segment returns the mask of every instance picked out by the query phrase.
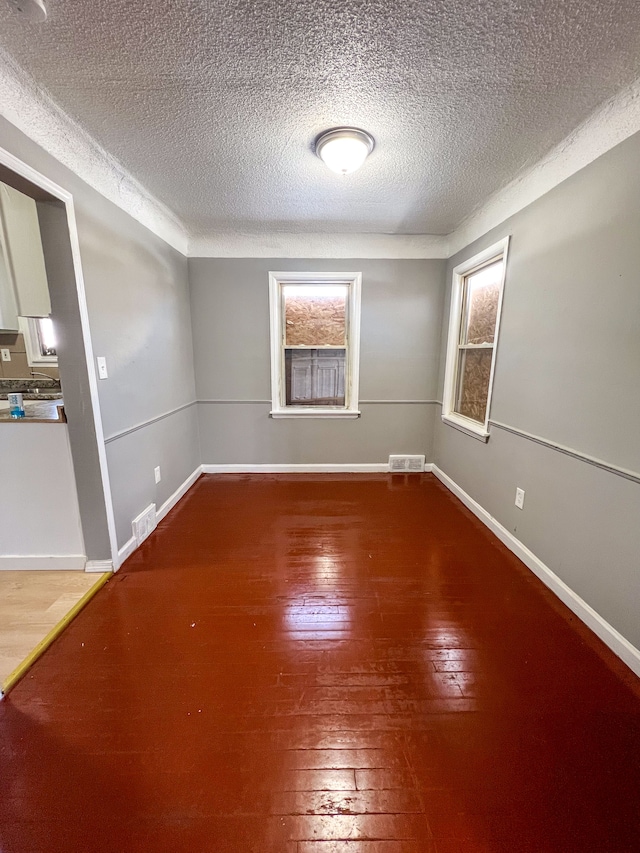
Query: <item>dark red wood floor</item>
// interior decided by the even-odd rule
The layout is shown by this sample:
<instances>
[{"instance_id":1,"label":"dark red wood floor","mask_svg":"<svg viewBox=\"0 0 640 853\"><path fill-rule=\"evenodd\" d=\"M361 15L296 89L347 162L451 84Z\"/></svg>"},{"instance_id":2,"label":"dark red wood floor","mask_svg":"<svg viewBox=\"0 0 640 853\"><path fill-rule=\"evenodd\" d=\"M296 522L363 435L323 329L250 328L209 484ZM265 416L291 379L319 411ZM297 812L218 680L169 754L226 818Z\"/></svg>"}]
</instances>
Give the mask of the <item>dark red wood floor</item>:
<instances>
[{"instance_id":1,"label":"dark red wood floor","mask_svg":"<svg viewBox=\"0 0 640 853\"><path fill-rule=\"evenodd\" d=\"M208 853L621 853L640 850L640 703L636 680L432 476L205 476L0 705L0 850L4 853Z\"/></svg>"}]
</instances>

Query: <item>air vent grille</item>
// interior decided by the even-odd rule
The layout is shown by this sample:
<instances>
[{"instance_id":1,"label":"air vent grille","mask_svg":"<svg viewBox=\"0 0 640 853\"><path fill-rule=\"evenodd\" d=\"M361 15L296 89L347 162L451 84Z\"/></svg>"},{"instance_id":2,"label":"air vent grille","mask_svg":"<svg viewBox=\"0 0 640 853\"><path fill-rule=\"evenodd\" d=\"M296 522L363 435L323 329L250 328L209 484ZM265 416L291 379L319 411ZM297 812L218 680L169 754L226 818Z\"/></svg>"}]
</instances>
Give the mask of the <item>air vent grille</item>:
<instances>
[{"instance_id":1,"label":"air vent grille","mask_svg":"<svg viewBox=\"0 0 640 853\"><path fill-rule=\"evenodd\" d=\"M140 545L153 531L157 527L156 503L150 505L139 515L132 521L133 534L138 545Z\"/></svg>"},{"instance_id":2,"label":"air vent grille","mask_svg":"<svg viewBox=\"0 0 640 853\"><path fill-rule=\"evenodd\" d=\"M389 470L392 472L401 472L405 473L414 472L423 472L425 467L425 455L389 455Z\"/></svg>"}]
</instances>

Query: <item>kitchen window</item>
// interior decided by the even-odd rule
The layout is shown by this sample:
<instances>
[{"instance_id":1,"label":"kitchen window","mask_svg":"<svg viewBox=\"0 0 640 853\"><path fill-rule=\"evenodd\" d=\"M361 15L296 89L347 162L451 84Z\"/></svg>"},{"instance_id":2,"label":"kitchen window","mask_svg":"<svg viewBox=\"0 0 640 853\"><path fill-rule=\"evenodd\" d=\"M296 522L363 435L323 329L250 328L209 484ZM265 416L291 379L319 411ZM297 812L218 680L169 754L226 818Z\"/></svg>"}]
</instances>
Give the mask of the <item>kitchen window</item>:
<instances>
[{"instance_id":1,"label":"kitchen window","mask_svg":"<svg viewBox=\"0 0 640 853\"><path fill-rule=\"evenodd\" d=\"M49 317L39 318L19 318L20 328L24 336L29 367L39 366L57 367L58 363L56 333L53 321Z\"/></svg>"},{"instance_id":2,"label":"kitchen window","mask_svg":"<svg viewBox=\"0 0 640 853\"><path fill-rule=\"evenodd\" d=\"M270 280L272 417L300 417L331 418L358 417L358 375L361 273L321 273L271 272Z\"/></svg>"},{"instance_id":3,"label":"kitchen window","mask_svg":"<svg viewBox=\"0 0 640 853\"><path fill-rule=\"evenodd\" d=\"M489 438L488 428L493 380L508 247L508 237L456 267L453 272L453 277L442 418L444 422L484 441Z\"/></svg>"}]
</instances>

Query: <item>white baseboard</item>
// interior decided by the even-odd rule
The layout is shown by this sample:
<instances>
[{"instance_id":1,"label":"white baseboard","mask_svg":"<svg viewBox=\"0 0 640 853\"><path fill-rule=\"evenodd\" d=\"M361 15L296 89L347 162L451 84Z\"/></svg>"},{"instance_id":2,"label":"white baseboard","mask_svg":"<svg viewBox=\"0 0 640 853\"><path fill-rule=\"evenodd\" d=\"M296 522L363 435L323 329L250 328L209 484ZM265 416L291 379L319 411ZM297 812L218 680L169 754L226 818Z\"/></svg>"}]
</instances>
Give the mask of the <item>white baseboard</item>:
<instances>
[{"instance_id":1,"label":"white baseboard","mask_svg":"<svg viewBox=\"0 0 640 853\"><path fill-rule=\"evenodd\" d=\"M500 539L510 551L514 554L580 619L637 675L640 676L640 651L634 646L563 581L544 563L519 540L456 483L434 464L432 468L433 474L480 520Z\"/></svg>"},{"instance_id":2,"label":"white baseboard","mask_svg":"<svg viewBox=\"0 0 640 853\"><path fill-rule=\"evenodd\" d=\"M68 555L56 556L34 555L4 555L0 557L0 571L32 570L73 570L82 571L85 569L86 559L86 555Z\"/></svg>"},{"instance_id":3,"label":"white baseboard","mask_svg":"<svg viewBox=\"0 0 640 853\"><path fill-rule=\"evenodd\" d=\"M157 522L161 521L170 511L194 484L203 471L203 466L199 465L192 473L172 494L161 506L156 513L156 518ZM127 558L137 549L138 545L137 540L133 536L118 550L118 568L122 565Z\"/></svg>"},{"instance_id":4,"label":"white baseboard","mask_svg":"<svg viewBox=\"0 0 640 853\"><path fill-rule=\"evenodd\" d=\"M118 551L118 568L122 565L127 558L137 549L138 543L133 535Z\"/></svg>"},{"instance_id":5,"label":"white baseboard","mask_svg":"<svg viewBox=\"0 0 640 853\"><path fill-rule=\"evenodd\" d=\"M389 473L389 467L388 462L380 463L309 464L305 463L296 464L202 464L202 472L207 474L224 473L350 473Z\"/></svg>"},{"instance_id":6,"label":"white baseboard","mask_svg":"<svg viewBox=\"0 0 640 853\"><path fill-rule=\"evenodd\" d=\"M194 471L162 505L157 511L156 516L157 522L161 521L187 492L196 481L203 471L203 466L199 465Z\"/></svg>"},{"instance_id":7,"label":"white baseboard","mask_svg":"<svg viewBox=\"0 0 640 853\"><path fill-rule=\"evenodd\" d=\"M100 573L113 572L114 569L112 560L92 560L87 562L84 569L86 573Z\"/></svg>"}]
</instances>

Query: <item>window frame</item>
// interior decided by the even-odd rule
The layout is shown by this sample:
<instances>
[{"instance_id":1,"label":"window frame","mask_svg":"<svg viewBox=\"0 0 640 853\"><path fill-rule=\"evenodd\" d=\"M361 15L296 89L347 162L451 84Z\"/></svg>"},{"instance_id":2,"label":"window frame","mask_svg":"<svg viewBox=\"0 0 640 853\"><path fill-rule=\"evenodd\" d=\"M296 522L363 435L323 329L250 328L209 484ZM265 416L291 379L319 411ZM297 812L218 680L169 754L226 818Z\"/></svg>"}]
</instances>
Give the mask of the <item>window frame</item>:
<instances>
[{"instance_id":1,"label":"window frame","mask_svg":"<svg viewBox=\"0 0 640 853\"><path fill-rule=\"evenodd\" d=\"M294 271L276 272L269 271L270 330L272 408L270 414L271 418L357 418L361 415L358 407L359 393L360 316L362 272L298 272ZM346 284L348 288L345 369L345 407L287 406L285 400L284 317L282 287L293 284L324 284L329 285Z\"/></svg>"},{"instance_id":2,"label":"window frame","mask_svg":"<svg viewBox=\"0 0 640 853\"><path fill-rule=\"evenodd\" d=\"M488 442L490 414L503 299L510 237L507 236L456 266L453 271L443 397L442 421L481 441ZM464 320L466 279L473 273L499 260L503 261L503 266L496 317L485 419L482 423L466 417L455 411L455 403L459 371L459 355L461 348L462 324Z\"/></svg>"},{"instance_id":3,"label":"window frame","mask_svg":"<svg viewBox=\"0 0 640 853\"><path fill-rule=\"evenodd\" d=\"M38 320L46 318L23 317L19 317L19 328L24 338L28 364L31 367L40 367L58 368L58 355L53 356L49 355L42 355L40 347L40 340L37 326Z\"/></svg>"}]
</instances>

